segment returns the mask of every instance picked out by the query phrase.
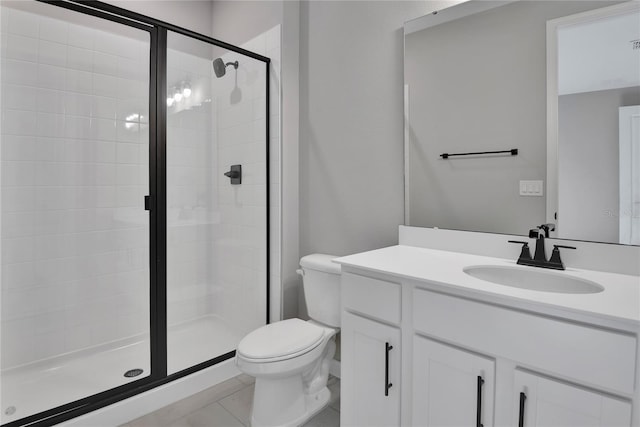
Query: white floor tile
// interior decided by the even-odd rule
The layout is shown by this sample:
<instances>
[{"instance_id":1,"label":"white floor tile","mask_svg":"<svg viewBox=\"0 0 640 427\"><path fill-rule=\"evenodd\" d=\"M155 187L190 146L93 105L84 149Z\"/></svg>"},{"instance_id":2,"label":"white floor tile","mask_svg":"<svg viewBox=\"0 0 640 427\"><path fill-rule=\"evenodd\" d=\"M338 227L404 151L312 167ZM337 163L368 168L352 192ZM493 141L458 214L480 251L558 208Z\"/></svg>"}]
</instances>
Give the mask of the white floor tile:
<instances>
[{"instance_id":1,"label":"white floor tile","mask_svg":"<svg viewBox=\"0 0 640 427\"><path fill-rule=\"evenodd\" d=\"M327 407L321 412L302 426L305 427L339 427L340 423L340 415L337 411L330 407Z\"/></svg>"},{"instance_id":2,"label":"white floor tile","mask_svg":"<svg viewBox=\"0 0 640 427\"><path fill-rule=\"evenodd\" d=\"M169 405L137 419L127 423L126 427L145 427L149 426L160 427L168 426L189 415L217 402L222 399L240 390L247 386L235 378L232 378L194 395Z\"/></svg>"},{"instance_id":3,"label":"white floor tile","mask_svg":"<svg viewBox=\"0 0 640 427\"><path fill-rule=\"evenodd\" d=\"M248 426L250 423L251 409L253 401L254 385L247 387L220 401L220 404L243 423Z\"/></svg>"},{"instance_id":4,"label":"white floor tile","mask_svg":"<svg viewBox=\"0 0 640 427\"><path fill-rule=\"evenodd\" d=\"M232 427L249 426L255 379L250 376L243 374L219 384L195 395L177 402L120 427L218 427L227 426ZM331 392L331 397L329 405L304 425L306 427L339 427L340 417L340 380L332 377L327 384Z\"/></svg>"},{"instance_id":5,"label":"white floor tile","mask_svg":"<svg viewBox=\"0 0 640 427\"><path fill-rule=\"evenodd\" d=\"M194 412L178 420L170 425L170 427L245 427L242 423L226 410L218 403L213 404Z\"/></svg>"},{"instance_id":6,"label":"white floor tile","mask_svg":"<svg viewBox=\"0 0 640 427\"><path fill-rule=\"evenodd\" d=\"M244 384L249 385L254 384L255 382L255 377L245 374L242 374L236 377L236 378Z\"/></svg>"}]
</instances>

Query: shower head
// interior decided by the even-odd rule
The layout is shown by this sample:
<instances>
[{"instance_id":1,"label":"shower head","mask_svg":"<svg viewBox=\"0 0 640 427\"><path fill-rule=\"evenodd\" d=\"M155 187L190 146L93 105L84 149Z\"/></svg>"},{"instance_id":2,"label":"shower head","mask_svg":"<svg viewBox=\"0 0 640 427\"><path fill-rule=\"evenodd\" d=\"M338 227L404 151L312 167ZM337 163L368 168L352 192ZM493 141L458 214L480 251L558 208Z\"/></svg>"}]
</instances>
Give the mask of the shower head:
<instances>
[{"instance_id":1,"label":"shower head","mask_svg":"<svg viewBox=\"0 0 640 427\"><path fill-rule=\"evenodd\" d=\"M236 69L237 69L239 65L239 61L224 63L224 61L220 58L216 58L213 62L213 68L217 78L219 78L225 75L227 66L231 65Z\"/></svg>"}]
</instances>

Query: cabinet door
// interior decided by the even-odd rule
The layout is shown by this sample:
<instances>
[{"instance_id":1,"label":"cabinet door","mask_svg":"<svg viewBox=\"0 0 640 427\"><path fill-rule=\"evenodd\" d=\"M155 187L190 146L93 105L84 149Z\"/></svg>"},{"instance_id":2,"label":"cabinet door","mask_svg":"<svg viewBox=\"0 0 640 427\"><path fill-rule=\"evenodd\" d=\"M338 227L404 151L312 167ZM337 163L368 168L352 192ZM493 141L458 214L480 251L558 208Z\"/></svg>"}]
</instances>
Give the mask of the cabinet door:
<instances>
[{"instance_id":1,"label":"cabinet door","mask_svg":"<svg viewBox=\"0 0 640 427\"><path fill-rule=\"evenodd\" d=\"M341 388L341 426L396 426L400 424L400 330L390 326L343 311L341 338L342 349Z\"/></svg>"},{"instance_id":2,"label":"cabinet door","mask_svg":"<svg viewBox=\"0 0 640 427\"><path fill-rule=\"evenodd\" d=\"M495 375L495 363L493 359L447 345L419 336L414 336L413 379L412 424L416 426L481 426L488 427L493 426Z\"/></svg>"},{"instance_id":3,"label":"cabinet door","mask_svg":"<svg viewBox=\"0 0 640 427\"><path fill-rule=\"evenodd\" d=\"M529 373L517 370L514 377L515 385L514 399L512 405L513 425L523 427L629 427L631 423L631 402L618 399L592 391Z\"/></svg>"}]
</instances>

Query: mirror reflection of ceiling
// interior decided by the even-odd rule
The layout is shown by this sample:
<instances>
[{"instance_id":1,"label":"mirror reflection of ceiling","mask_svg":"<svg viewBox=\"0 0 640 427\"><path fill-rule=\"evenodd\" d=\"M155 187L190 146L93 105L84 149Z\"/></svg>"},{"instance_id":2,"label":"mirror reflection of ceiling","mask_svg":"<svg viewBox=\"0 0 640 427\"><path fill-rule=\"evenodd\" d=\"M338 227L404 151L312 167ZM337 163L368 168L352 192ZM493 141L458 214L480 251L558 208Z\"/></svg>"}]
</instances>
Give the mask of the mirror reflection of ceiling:
<instances>
[{"instance_id":1,"label":"mirror reflection of ceiling","mask_svg":"<svg viewBox=\"0 0 640 427\"><path fill-rule=\"evenodd\" d=\"M558 86L559 95L599 91L640 85L640 13L636 12L561 28L558 32L558 57L560 58L558 70Z\"/></svg>"}]
</instances>

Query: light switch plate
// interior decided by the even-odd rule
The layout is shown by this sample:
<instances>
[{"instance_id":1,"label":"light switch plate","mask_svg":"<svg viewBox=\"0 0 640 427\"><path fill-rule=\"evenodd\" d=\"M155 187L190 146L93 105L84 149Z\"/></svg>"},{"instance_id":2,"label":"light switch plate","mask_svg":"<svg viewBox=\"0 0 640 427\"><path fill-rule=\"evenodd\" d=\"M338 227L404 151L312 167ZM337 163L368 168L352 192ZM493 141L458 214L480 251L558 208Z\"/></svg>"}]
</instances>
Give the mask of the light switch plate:
<instances>
[{"instance_id":1,"label":"light switch plate","mask_svg":"<svg viewBox=\"0 0 640 427\"><path fill-rule=\"evenodd\" d=\"M543 189L543 180L519 180L519 191L521 196L544 196Z\"/></svg>"}]
</instances>

